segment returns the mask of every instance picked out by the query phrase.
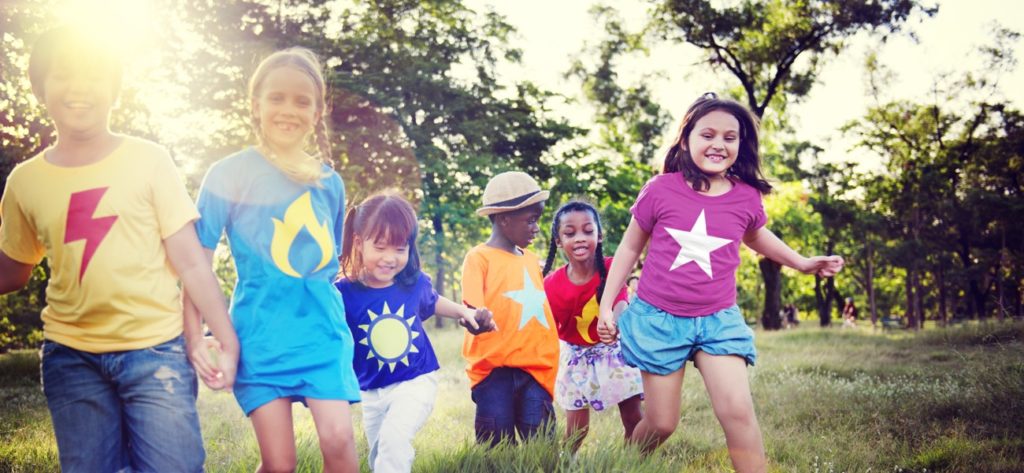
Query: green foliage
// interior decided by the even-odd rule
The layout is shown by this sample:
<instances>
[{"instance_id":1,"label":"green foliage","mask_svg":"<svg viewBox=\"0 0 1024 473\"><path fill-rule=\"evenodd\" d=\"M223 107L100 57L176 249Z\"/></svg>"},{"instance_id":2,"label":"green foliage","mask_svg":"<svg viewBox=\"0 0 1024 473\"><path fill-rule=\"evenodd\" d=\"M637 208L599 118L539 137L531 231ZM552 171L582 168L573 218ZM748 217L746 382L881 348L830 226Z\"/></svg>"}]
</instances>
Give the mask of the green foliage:
<instances>
[{"instance_id":1,"label":"green foliage","mask_svg":"<svg viewBox=\"0 0 1024 473\"><path fill-rule=\"evenodd\" d=\"M917 1L897 0L874 1L866 0L847 0L832 2L790 2L778 0L748 1L719 5L708 0L664 0L656 9L649 27L656 36L669 41L684 41L707 51L707 64L726 70L743 85L747 103L757 116L763 116L776 95L784 95L790 100L806 96L817 77L824 59L841 51L846 38L862 31L898 32L911 14L917 10L930 17L938 8L921 7Z\"/></svg>"}]
</instances>

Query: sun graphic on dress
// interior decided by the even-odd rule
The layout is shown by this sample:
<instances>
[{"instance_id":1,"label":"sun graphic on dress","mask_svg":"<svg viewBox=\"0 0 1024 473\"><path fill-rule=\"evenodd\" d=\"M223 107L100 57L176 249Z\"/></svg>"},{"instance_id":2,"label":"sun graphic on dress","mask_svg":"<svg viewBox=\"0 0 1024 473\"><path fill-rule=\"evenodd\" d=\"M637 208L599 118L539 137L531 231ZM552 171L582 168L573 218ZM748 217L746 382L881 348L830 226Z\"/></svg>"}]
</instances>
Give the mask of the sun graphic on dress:
<instances>
[{"instance_id":1,"label":"sun graphic on dress","mask_svg":"<svg viewBox=\"0 0 1024 473\"><path fill-rule=\"evenodd\" d=\"M366 337L358 342L369 347L368 359L376 358L379 364L378 369L382 370L386 364L393 373L398 363L409 365L408 354L420 352L411 342L421 335L411 328L417 316L413 315L406 319L404 315L404 305L400 306L397 311L392 311L385 301L382 312L378 313L368 310L371 323L357 326L366 333Z\"/></svg>"}]
</instances>

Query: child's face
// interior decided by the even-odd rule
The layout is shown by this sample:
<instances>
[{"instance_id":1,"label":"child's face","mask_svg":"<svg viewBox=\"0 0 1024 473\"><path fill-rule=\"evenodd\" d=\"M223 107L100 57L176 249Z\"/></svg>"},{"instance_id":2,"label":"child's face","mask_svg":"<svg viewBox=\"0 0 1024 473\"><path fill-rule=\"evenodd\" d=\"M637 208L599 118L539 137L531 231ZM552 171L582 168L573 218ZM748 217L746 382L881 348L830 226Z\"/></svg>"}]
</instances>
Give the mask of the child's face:
<instances>
[{"instance_id":1,"label":"child's face","mask_svg":"<svg viewBox=\"0 0 1024 473\"><path fill-rule=\"evenodd\" d=\"M43 97L48 114L53 121L59 135L86 135L108 131L109 116L115 100L115 83L109 72L89 63L83 58L69 58L66 54L55 59L53 66L45 78Z\"/></svg>"},{"instance_id":2,"label":"child's face","mask_svg":"<svg viewBox=\"0 0 1024 473\"><path fill-rule=\"evenodd\" d=\"M738 156L740 143L740 130L739 121L730 113L720 110L713 110L699 119L687 138L687 148L694 163L703 173L710 177L723 176L736 160Z\"/></svg>"},{"instance_id":3,"label":"child's face","mask_svg":"<svg viewBox=\"0 0 1024 473\"><path fill-rule=\"evenodd\" d=\"M267 74L259 88L259 94L254 100L254 112L258 118L261 132L266 144L277 152L286 153L294 152L303 148L307 136L311 133L319 118L318 99L316 84L308 74L296 68L287 66L274 69Z\"/></svg>"},{"instance_id":4,"label":"child's face","mask_svg":"<svg viewBox=\"0 0 1024 473\"><path fill-rule=\"evenodd\" d=\"M540 230L538 223L544 208L544 203L540 202L515 211L499 214L497 218L498 225L503 236L508 239L511 243L520 248L525 248L530 245Z\"/></svg>"},{"instance_id":5,"label":"child's face","mask_svg":"<svg viewBox=\"0 0 1024 473\"><path fill-rule=\"evenodd\" d=\"M360 248L362 261L361 276L363 283L371 287L386 287L392 285L394 279L405 267L408 262L410 249L408 245L395 245L387 243L386 239L370 240L357 237L357 244Z\"/></svg>"},{"instance_id":6,"label":"child's face","mask_svg":"<svg viewBox=\"0 0 1024 473\"><path fill-rule=\"evenodd\" d=\"M572 211L563 214L560 219L558 238L558 244L573 263L586 264L592 264L597 244L601 239L598 233L598 225L590 211Z\"/></svg>"}]
</instances>

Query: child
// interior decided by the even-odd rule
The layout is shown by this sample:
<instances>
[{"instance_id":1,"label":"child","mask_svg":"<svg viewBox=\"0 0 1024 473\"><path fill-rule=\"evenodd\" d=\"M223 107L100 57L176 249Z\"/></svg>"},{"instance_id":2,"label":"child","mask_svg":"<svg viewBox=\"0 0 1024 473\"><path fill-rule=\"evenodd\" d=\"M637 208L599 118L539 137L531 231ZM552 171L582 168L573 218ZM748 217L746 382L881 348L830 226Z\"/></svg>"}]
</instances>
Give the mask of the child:
<instances>
[{"instance_id":1,"label":"child","mask_svg":"<svg viewBox=\"0 0 1024 473\"><path fill-rule=\"evenodd\" d=\"M756 362L753 334L736 305L736 281L740 240L765 257L807 273L831 277L844 266L841 256L804 257L796 253L765 227L766 217L760 197L772 188L761 175L756 118L741 105L708 93L696 101L686 113L677 136L666 157L663 172L647 182L630 211L634 214L611 266L600 306L599 330L603 341L609 341L619 329L626 361L642 370L646 405L644 417L630 437L648 451L663 443L677 427L680 411L680 392L686 360L692 360L701 373L716 415L722 425L734 468L740 472L765 471L766 465L762 439L753 408L745 365ZM637 299L622 315L617 324L611 307L615 297L649 240L651 244L640 280Z\"/></svg>"},{"instance_id":2,"label":"child","mask_svg":"<svg viewBox=\"0 0 1024 473\"><path fill-rule=\"evenodd\" d=\"M259 64L249 84L253 127L260 144L214 163L203 182L198 201L201 218L196 228L210 258L225 230L238 275L230 309L243 348L234 391L237 401L254 426L261 456L260 471L291 471L297 464L292 418L292 402L302 402L309 407L318 433L325 471L355 471L358 466L348 404L359 401L358 383L352 368L353 339L345 323L342 298L332 284L337 270L345 195L342 179L332 170L325 124L325 84L317 58L307 49L293 48L273 53ZM308 138L315 137L320 160L305 152Z\"/></svg>"},{"instance_id":3,"label":"child","mask_svg":"<svg viewBox=\"0 0 1024 473\"><path fill-rule=\"evenodd\" d=\"M562 343L560 365L556 383L557 401L566 410L567 424L566 436L572 443L573 452L577 451L589 429L589 408L599 411L612 404L618 404L626 438L630 437L635 426L642 419L641 404L642 388L640 371L625 364L618 342L601 343L596 332L598 309L597 300L603 289L608 265L612 260L603 256L603 231L597 211L592 205L582 201L571 201L558 209L553 218L549 250L543 272L547 276L543 282ZM549 275L558 247L561 247L569 263ZM627 294L624 287L615 298L613 312L619 314L627 305Z\"/></svg>"},{"instance_id":4,"label":"child","mask_svg":"<svg viewBox=\"0 0 1024 473\"><path fill-rule=\"evenodd\" d=\"M355 348L355 368L362 392L364 426L369 448L369 464L375 472L410 472L414 458L413 439L432 411L436 394L438 362L421 322L434 314L462 320L474 330L479 329L478 318L484 323L483 331L494 329L487 309L472 310L437 294L432 288L430 278L421 272L416 244L418 224L413 206L398 194L384 193L372 196L348 212L345 223L341 268L346 277L335 284L344 299L348 324L358 342Z\"/></svg>"},{"instance_id":5,"label":"child","mask_svg":"<svg viewBox=\"0 0 1024 473\"><path fill-rule=\"evenodd\" d=\"M463 345L463 355L468 361L467 371L472 389L472 398L476 405L475 428L477 442L493 446L504 439L514 444L516 431L525 440L555 422L552 404L559 352L558 340L553 319L545 296L538 258L526 249L539 231L538 221L549 192L541 190L533 178L522 172L505 172L493 177L485 188L482 207L477 210L478 215L490 217L493 231L488 241L471 249L465 257L462 278L463 300L469 307L490 309L497 325L496 331L475 336L466 334Z\"/></svg>"},{"instance_id":6,"label":"child","mask_svg":"<svg viewBox=\"0 0 1024 473\"><path fill-rule=\"evenodd\" d=\"M51 269L43 312L42 382L56 437L61 469L67 472L124 471L202 471L205 455L196 411L197 379L186 355L178 280L190 291L206 314L222 349L219 366L210 366L211 376L221 387L232 387L238 346L217 281L206 263L194 229L197 212L166 149L148 141L110 132L109 115L120 89L121 64L111 52L82 32L65 26L42 34L30 55L29 76L34 94L45 106L57 132L57 143L16 167L8 177L0 211L0 294L25 286L34 267L45 256Z\"/></svg>"}]
</instances>

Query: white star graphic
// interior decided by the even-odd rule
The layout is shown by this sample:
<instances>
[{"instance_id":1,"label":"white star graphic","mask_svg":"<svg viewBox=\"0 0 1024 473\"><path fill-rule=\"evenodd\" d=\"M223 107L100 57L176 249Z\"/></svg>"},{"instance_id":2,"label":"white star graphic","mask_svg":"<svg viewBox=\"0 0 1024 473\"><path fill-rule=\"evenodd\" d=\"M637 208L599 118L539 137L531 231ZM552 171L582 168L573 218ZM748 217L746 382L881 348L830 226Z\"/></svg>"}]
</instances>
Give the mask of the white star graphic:
<instances>
[{"instance_id":1,"label":"white star graphic","mask_svg":"<svg viewBox=\"0 0 1024 473\"><path fill-rule=\"evenodd\" d=\"M535 286L528 272L524 267L523 284L523 289L505 292L504 295L519 303L522 307L519 330L523 329L529 320L534 319L545 328L550 329L545 316L544 305L546 298L544 290Z\"/></svg>"},{"instance_id":2,"label":"white star graphic","mask_svg":"<svg viewBox=\"0 0 1024 473\"><path fill-rule=\"evenodd\" d=\"M710 236L707 233L704 209L703 208L690 232L667 227L665 228L681 247L679 252L669 271L691 262L695 262L709 277L713 277L711 265L711 252L731 243L731 240Z\"/></svg>"}]
</instances>

